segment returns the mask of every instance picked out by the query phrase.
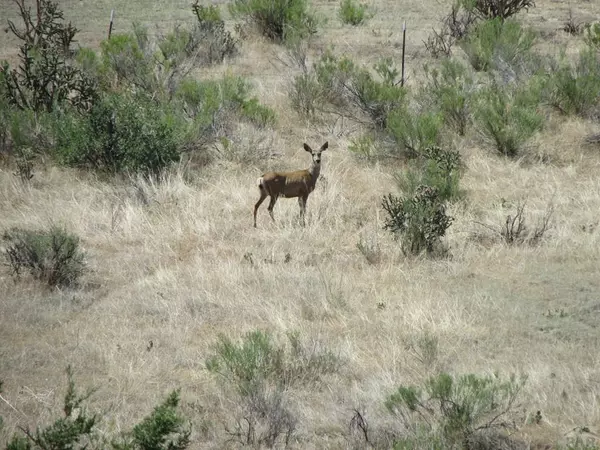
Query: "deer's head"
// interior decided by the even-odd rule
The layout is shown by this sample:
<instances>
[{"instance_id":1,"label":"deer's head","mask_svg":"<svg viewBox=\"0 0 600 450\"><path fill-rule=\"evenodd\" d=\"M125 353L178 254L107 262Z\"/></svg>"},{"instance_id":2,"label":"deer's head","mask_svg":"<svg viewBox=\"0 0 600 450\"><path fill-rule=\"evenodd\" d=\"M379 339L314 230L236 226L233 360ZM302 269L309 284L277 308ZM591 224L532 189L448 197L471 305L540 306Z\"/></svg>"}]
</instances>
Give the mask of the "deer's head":
<instances>
[{"instance_id":1,"label":"deer's head","mask_svg":"<svg viewBox=\"0 0 600 450\"><path fill-rule=\"evenodd\" d=\"M304 149L312 155L312 163L318 166L321 162L321 153L327 149L328 147L328 142L326 142L317 150L313 150L308 144L304 143Z\"/></svg>"}]
</instances>

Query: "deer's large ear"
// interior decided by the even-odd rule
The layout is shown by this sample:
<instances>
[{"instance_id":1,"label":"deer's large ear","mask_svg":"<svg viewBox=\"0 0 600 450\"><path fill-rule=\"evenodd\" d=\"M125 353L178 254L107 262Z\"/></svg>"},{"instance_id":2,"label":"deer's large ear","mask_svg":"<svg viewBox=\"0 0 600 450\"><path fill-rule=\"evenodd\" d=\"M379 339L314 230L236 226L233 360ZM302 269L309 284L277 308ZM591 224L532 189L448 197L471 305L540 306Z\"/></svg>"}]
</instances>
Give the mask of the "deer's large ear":
<instances>
[{"instance_id":1,"label":"deer's large ear","mask_svg":"<svg viewBox=\"0 0 600 450\"><path fill-rule=\"evenodd\" d=\"M325 142L321 147L321 151L325 151L328 147L328 142Z\"/></svg>"},{"instance_id":2,"label":"deer's large ear","mask_svg":"<svg viewBox=\"0 0 600 450\"><path fill-rule=\"evenodd\" d=\"M309 145L305 143L303 145L305 150L308 152L312 153L313 152Z\"/></svg>"}]
</instances>

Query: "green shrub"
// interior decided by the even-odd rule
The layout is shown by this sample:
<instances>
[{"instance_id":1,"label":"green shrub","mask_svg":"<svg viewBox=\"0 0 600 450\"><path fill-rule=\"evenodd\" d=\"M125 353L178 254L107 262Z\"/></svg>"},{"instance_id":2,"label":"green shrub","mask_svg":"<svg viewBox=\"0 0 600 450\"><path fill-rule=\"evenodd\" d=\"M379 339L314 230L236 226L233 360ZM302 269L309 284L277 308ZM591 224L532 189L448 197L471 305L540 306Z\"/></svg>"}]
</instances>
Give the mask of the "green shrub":
<instances>
[{"instance_id":1,"label":"green shrub","mask_svg":"<svg viewBox=\"0 0 600 450\"><path fill-rule=\"evenodd\" d=\"M518 13L524 9L527 10L531 7L535 7L535 2L532 0L460 0L460 3L468 10L473 12L478 18L486 20L493 19L498 19L502 21L511 17Z\"/></svg>"},{"instance_id":2,"label":"green shrub","mask_svg":"<svg viewBox=\"0 0 600 450\"><path fill-rule=\"evenodd\" d=\"M104 90L117 90L119 86L124 84L131 85L149 92L154 92L157 88L156 81L153 76L154 63L146 52L147 44L146 40L147 36L140 28L136 28L137 34L112 34L110 38L101 42L101 73L105 81Z\"/></svg>"},{"instance_id":3,"label":"green shrub","mask_svg":"<svg viewBox=\"0 0 600 450\"><path fill-rule=\"evenodd\" d=\"M508 156L516 156L525 144L527 140L543 127L544 118L538 110L539 95L536 89L535 79L531 85L515 90L504 89L498 86L491 86L483 90L478 97L478 101L475 114L476 120L484 137L492 142L499 153Z\"/></svg>"},{"instance_id":4,"label":"green shrub","mask_svg":"<svg viewBox=\"0 0 600 450\"><path fill-rule=\"evenodd\" d=\"M7 450L13 450L38 449L42 450L51 449L61 449L84 448L89 445L93 430L98 420L97 415L89 415L82 403L89 398L93 390L82 396L76 392L70 365L67 369L68 386L64 401L64 417L58 419L51 425L45 428L37 428L35 432L31 431L28 427L24 429L25 437L15 435L7 445Z\"/></svg>"},{"instance_id":5,"label":"green shrub","mask_svg":"<svg viewBox=\"0 0 600 450\"><path fill-rule=\"evenodd\" d=\"M588 45L593 48L600 49L600 22L595 22L586 25L585 30L585 40Z\"/></svg>"},{"instance_id":6,"label":"green shrub","mask_svg":"<svg viewBox=\"0 0 600 450\"><path fill-rule=\"evenodd\" d=\"M426 148L439 145L443 123L443 117L440 113L434 112L428 112L417 114L404 109L398 109L391 113L388 120L387 129L397 144L401 146L401 154L413 157L423 154Z\"/></svg>"},{"instance_id":7,"label":"green shrub","mask_svg":"<svg viewBox=\"0 0 600 450\"><path fill-rule=\"evenodd\" d=\"M376 149L374 137L370 134L365 134L353 139L348 147L348 150L359 157L369 159L375 155Z\"/></svg>"},{"instance_id":8,"label":"green shrub","mask_svg":"<svg viewBox=\"0 0 600 450\"><path fill-rule=\"evenodd\" d=\"M354 0L341 0L340 4L339 13L340 18L342 23L351 25L356 26L363 24L367 20L373 16L369 12L369 8L366 4L362 4L358 3Z\"/></svg>"},{"instance_id":9,"label":"green shrub","mask_svg":"<svg viewBox=\"0 0 600 450\"><path fill-rule=\"evenodd\" d=\"M56 146L55 155L61 163L71 166L77 166L117 173L128 171L146 174L157 174L172 163L178 160L180 156L178 149L178 124L171 115L167 114L155 103L141 95L136 96L111 94L104 97L92 109L89 115L65 114L59 116L55 122Z\"/></svg>"},{"instance_id":10,"label":"green shrub","mask_svg":"<svg viewBox=\"0 0 600 450\"><path fill-rule=\"evenodd\" d=\"M192 6L193 11L198 21L195 28L192 32L192 37L186 44L186 52L189 54L201 48L204 54L201 59L209 64L216 63L221 63L227 57L231 57L237 54L238 50L238 42L229 31L225 30L225 23L221 17L219 9L215 5L207 6L202 6L196 0Z\"/></svg>"},{"instance_id":11,"label":"green shrub","mask_svg":"<svg viewBox=\"0 0 600 450\"><path fill-rule=\"evenodd\" d=\"M430 69L426 66L427 81L423 89L423 95L428 98L434 108L440 111L446 124L454 129L459 135L464 136L471 119L473 99L476 85L473 78L467 67L452 59L447 58L441 61L439 68Z\"/></svg>"},{"instance_id":12,"label":"green shrub","mask_svg":"<svg viewBox=\"0 0 600 450\"><path fill-rule=\"evenodd\" d=\"M164 402L160 405L154 408L153 412L140 423L135 426L132 431L123 435L119 441L113 441L112 446L115 450L182 450L190 446L191 425L186 425L186 419L178 412L178 406L180 401L179 394L179 389L170 393Z\"/></svg>"},{"instance_id":13,"label":"green shrub","mask_svg":"<svg viewBox=\"0 0 600 450\"><path fill-rule=\"evenodd\" d=\"M547 88L548 92L548 102L564 114L575 114L583 116L591 116L600 109L600 55L597 50L587 46L580 52L578 60L574 66L564 60L560 62L558 67L550 74Z\"/></svg>"},{"instance_id":14,"label":"green shrub","mask_svg":"<svg viewBox=\"0 0 600 450\"><path fill-rule=\"evenodd\" d=\"M230 12L235 19L241 17L255 25L261 34L276 42L283 42L292 38L303 37L316 33L316 20L308 11L308 4L307 0L234 0L229 5Z\"/></svg>"},{"instance_id":15,"label":"green shrub","mask_svg":"<svg viewBox=\"0 0 600 450\"><path fill-rule=\"evenodd\" d=\"M442 254L446 253L441 244L441 240L453 219L446 215L445 207L439 196L438 190L434 187L420 185L416 190L415 194L411 197L402 198L389 194L383 198L382 206L388 215L383 228L393 233L397 237L401 237L402 249L405 254L418 255L425 251L430 255Z\"/></svg>"},{"instance_id":16,"label":"green shrub","mask_svg":"<svg viewBox=\"0 0 600 450\"><path fill-rule=\"evenodd\" d=\"M472 446L479 440L477 435L485 431L508 428L508 423L504 419L510 413L527 378L511 376L508 380L503 380L496 376L479 376L472 374L454 377L445 372L428 379L423 387L415 386L402 386L386 400L386 407L393 414L402 420L406 437L398 441L394 448L407 448L409 442L431 442L435 444L432 448L479 448Z\"/></svg>"},{"instance_id":17,"label":"green shrub","mask_svg":"<svg viewBox=\"0 0 600 450\"><path fill-rule=\"evenodd\" d=\"M215 349L217 353L206 361L206 366L209 371L220 375L227 381L233 384L238 392L242 397L247 396L261 389L266 384L273 384L284 390L294 384L301 384L314 382L319 380L321 375L335 372L339 365L338 358L329 351L320 352L307 350L300 341L297 334L288 334L289 346L277 345L269 333L257 331L246 334L242 343L238 345L225 336L220 336Z\"/></svg>"},{"instance_id":18,"label":"green shrub","mask_svg":"<svg viewBox=\"0 0 600 450\"><path fill-rule=\"evenodd\" d=\"M426 148L421 158L417 158L407 170L400 174L396 175L396 180L401 191L408 196L413 196L416 192L418 187L422 185L430 186L436 188L441 201L449 201L457 199L461 196L461 192L459 188L459 182L462 174L460 154L457 152L444 150L439 147L434 147Z\"/></svg>"},{"instance_id":19,"label":"green shrub","mask_svg":"<svg viewBox=\"0 0 600 450\"><path fill-rule=\"evenodd\" d=\"M314 117L317 111L321 109L324 99L324 94L315 73L302 73L295 76L291 84L289 94L292 108L303 116L310 118Z\"/></svg>"},{"instance_id":20,"label":"green shrub","mask_svg":"<svg viewBox=\"0 0 600 450\"><path fill-rule=\"evenodd\" d=\"M461 42L461 46L467 55L474 69L478 71L489 71L487 70L516 66L530 57L530 51L535 42L536 34L531 30L522 28L518 22L512 20L506 21L497 18L479 23Z\"/></svg>"},{"instance_id":21,"label":"green shrub","mask_svg":"<svg viewBox=\"0 0 600 450\"><path fill-rule=\"evenodd\" d=\"M13 228L3 233L3 239L6 243L5 254L9 265L14 275L19 277L23 271L29 271L34 278L45 282L51 286L70 286L76 284L79 278L85 272L84 254L79 247L79 239L76 235L69 233L63 228L53 226L47 230L37 230L33 231L17 228Z\"/></svg>"},{"instance_id":22,"label":"green shrub","mask_svg":"<svg viewBox=\"0 0 600 450\"><path fill-rule=\"evenodd\" d=\"M19 12L25 28L19 29L12 21L8 20L8 28L21 42L18 56L20 63L17 69L11 69L6 62L3 62L2 88L10 103L18 108L50 112L59 105L67 102L82 110L87 110L96 100L98 93L95 81L71 62L71 45L78 30L69 23L65 25L63 12L56 3L46 0L40 0L37 4L37 17L31 14L30 8L21 8Z\"/></svg>"}]
</instances>

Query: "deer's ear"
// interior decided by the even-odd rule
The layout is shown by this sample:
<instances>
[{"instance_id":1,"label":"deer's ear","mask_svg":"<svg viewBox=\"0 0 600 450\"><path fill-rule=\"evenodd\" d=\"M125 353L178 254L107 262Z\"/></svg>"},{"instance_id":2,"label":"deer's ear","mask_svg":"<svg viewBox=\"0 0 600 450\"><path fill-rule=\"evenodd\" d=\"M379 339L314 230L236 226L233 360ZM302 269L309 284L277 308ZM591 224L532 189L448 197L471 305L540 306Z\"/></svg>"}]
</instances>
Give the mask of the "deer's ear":
<instances>
[{"instance_id":1,"label":"deer's ear","mask_svg":"<svg viewBox=\"0 0 600 450\"><path fill-rule=\"evenodd\" d=\"M303 145L305 150L308 152L312 153L312 150L308 144L304 143Z\"/></svg>"},{"instance_id":2,"label":"deer's ear","mask_svg":"<svg viewBox=\"0 0 600 450\"><path fill-rule=\"evenodd\" d=\"M328 147L328 142L326 142L322 145L321 150L321 151L325 151Z\"/></svg>"}]
</instances>

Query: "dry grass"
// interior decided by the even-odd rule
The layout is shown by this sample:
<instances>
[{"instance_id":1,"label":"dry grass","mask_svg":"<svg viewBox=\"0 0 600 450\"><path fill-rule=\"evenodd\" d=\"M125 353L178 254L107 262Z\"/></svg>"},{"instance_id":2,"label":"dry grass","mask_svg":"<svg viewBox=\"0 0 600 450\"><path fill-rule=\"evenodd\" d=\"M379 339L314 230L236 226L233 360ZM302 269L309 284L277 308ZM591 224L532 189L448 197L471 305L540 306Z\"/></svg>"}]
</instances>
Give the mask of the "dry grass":
<instances>
[{"instance_id":1,"label":"dry grass","mask_svg":"<svg viewBox=\"0 0 600 450\"><path fill-rule=\"evenodd\" d=\"M192 177L183 168L175 169L157 183L134 179L116 185L78 172L54 168L38 168L31 187L23 187L7 167L0 168L0 231L12 226L37 227L59 222L81 237L91 270L79 291L50 291L26 282L15 283L4 268L0 271L0 379L4 381L4 397L14 408L0 402L5 425L0 434L1 446L19 426L34 426L55 417L61 405L67 363L73 365L78 386L100 388L89 402L92 409L106 414L101 430L107 433L129 428L151 410L171 388L181 387L185 410L197 428L192 448L221 448L226 437L222 423L236 406L219 390L204 365L219 332L235 338L257 328L273 330L277 335L296 329L308 342L319 342L340 355L345 365L318 390L296 388L290 393L299 423L297 448L344 448L353 408L363 407L372 425L389 423L382 402L399 383L417 383L438 369L455 373L524 372L530 376L519 405L519 426L540 409L544 422L521 433L529 440L556 440L577 425L600 431L600 268L600 154L580 144L594 126L581 120L554 121L532 142L531 160L511 161L500 158L473 139L458 143L468 168L463 181L468 200L450 208L455 220L447 235L452 257L446 260L406 259L397 244L381 228L380 197L393 189L393 169L384 165L366 165L353 159L346 149L355 130L346 124L308 126L289 107L286 91L291 72L277 64L278 48L257 38L244 43L243 56L211 71L235 70L253 80L257 97L277 110L280 123L268 142L275 157L253 163L234 161L216 163ZM400 20L408 20L409 74L417 71L424 58L423 40L449 2L384 0L375 4L377 15L362 29L342 27L336 14L337 2L316 1L314 8L330 19L311 52L332 43L370 64L379 55L399 56ZM309 161L301 142L317 146L329 139L331 149L324 154L323 178L308 201L306 229L297 226L298 206L296 200L279 200L275 212L277 223L271 223L265 208L259 211L259 229L252 228L252 207L258 196L254 180L267 169L307 167ZM538 247L508 247L478 221L499 227L525 197L530 224L542 217L550 200L554 206L553 226ZM117 8L118 30L126 28L132 19L163 26L191 17L188 2L160 1L147 8L133 2ZM63 2L67 17L81 29L81 45L97 45L105 34L110 2ZM525 19L545 29L558 28L568 13L567 5L541 0ZM429 333L439 339L439 353L426 365L410 343ZM356 247L362 237L376 241L381 255L372 265ZM594 2L579 1L576 12L598 16L600 9ZM0 57L13 56L15 42L3 37ZM11 1L0 0L3 18L15 16ZM554 41L571 41L567 34L554 34ZM238 145L252 146L252 136Z\"/></svg>"}]
</instances>

